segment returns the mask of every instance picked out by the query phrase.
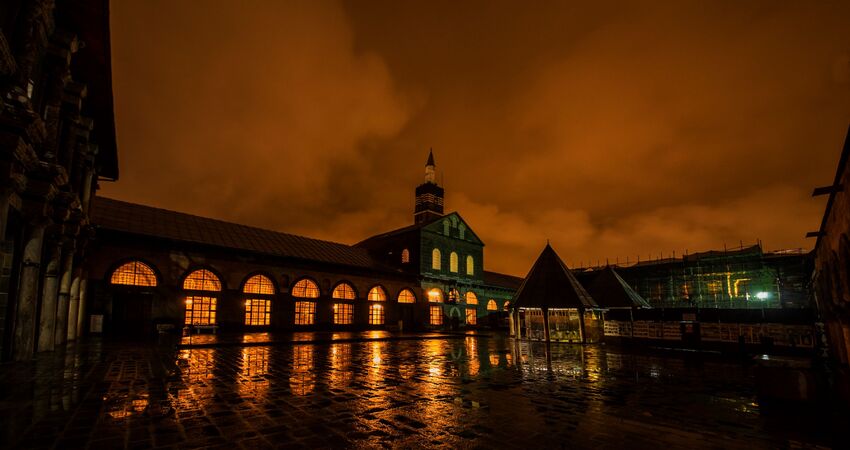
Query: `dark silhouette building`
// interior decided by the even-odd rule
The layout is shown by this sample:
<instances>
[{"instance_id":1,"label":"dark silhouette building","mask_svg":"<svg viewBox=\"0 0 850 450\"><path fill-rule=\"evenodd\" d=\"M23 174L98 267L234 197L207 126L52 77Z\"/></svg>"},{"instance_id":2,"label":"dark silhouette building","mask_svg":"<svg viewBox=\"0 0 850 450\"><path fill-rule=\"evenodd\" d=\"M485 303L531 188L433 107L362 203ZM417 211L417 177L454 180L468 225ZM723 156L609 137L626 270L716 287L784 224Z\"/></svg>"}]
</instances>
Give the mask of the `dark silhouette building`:
<instances>
[{"instance_id":1,"label":"dark silhouette building","mask_svg":"<svg viewBox=\"0 0 850 450\"><path fill-rule=\"evenodd\" d=\"M118 174L112 98L109 15L108 0L4 0L0 5L0 164L2 187L0 194L0 337L0 358L22 360L30 359L34 352L48 350L78 337L83 328L87 279L83 262L86 256L89 231L91 201L99 178L117 179Z\"/></svg>"}]
</instances>

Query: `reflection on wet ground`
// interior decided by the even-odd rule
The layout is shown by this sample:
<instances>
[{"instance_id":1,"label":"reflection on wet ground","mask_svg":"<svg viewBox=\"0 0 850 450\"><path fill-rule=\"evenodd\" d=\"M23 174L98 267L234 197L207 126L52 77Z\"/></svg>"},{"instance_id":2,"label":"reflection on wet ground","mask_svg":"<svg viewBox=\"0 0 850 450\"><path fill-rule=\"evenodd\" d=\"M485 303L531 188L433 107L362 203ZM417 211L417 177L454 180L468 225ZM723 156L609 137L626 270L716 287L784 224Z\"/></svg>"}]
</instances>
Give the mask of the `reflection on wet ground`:
<instances>
[{"instance_id":1,"label":"reflection on wet ground","mask_svg":"<svg viewBox=\"0 0 850 450\"><path fill-rule=\"evenodd\" d=\"M767 416L755 400L751 368L736 362L682 354L641 354L599 346L553 345L548 354L543 344L517 343L499 336L470 338L348 342L311 345L285 345L179 349L90 342L64 354L44 355L32 364L11 364L0 367L0 417L3 446L67 448L187 448L211 446L322 448L327 447L606 447L785 447L812 444L839 446L842 420L826 412L784 410Z\"/></svg>"},{"instance_id":2,"label":"reflection on wet ground","mask_svg":"<svg viewBox=\"0 0 850 450\"><path fill-rule=\"evenodd\" d=\"M420 333L409 333L393 332L382 330L371 330L367 331L312 332L261 332L218 334L187 334L180 339L180 347L214 347L230 345L256 345L302 343L319 343L350 342L368 340L420 340L426 338L436 338L457 336L461 333L444 333L440 332ZM476 335L476 333L468 332L467 334Z\"/></svg>"}]
</instances>

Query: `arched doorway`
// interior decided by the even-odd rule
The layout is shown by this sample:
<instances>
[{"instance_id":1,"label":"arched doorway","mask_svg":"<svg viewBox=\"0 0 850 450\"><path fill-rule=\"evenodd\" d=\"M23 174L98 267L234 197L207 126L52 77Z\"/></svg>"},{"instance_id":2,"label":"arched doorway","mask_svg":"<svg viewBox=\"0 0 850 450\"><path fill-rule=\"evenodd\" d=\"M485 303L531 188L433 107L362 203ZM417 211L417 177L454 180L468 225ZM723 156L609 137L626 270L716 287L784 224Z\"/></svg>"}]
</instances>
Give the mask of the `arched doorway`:
<instances>
[{"instance_id":1,"label":"arched doorway","mask_svg":"<svg viewBox=\"0 0 850 450\"><path fill-rule=\"evenodd\" d=\"M132 338L142 338L151 336L154 330L151 318L151 312L154 294L154 289L158 284L157 276L152 267L145 263L137 260L133 260L122 264L111 273L110 280L110 286L112 290L112 310L110 316L110 334L121 337Z\"/></svg>"}]
</instances>

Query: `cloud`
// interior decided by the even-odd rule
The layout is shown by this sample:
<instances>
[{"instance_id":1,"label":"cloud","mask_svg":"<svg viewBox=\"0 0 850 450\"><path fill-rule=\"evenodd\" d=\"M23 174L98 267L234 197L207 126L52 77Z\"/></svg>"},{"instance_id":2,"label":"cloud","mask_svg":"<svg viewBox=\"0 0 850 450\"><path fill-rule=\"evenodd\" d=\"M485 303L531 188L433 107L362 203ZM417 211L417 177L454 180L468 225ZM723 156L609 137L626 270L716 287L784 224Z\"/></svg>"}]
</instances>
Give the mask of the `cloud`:
<instances>
[{"instance_id":1,"label":"cloud","mask_svg":"<svg viewBox=\"0 0 850 450\"><path fill-rule=\"evenodd\" d=\"M116 4L115 51L116 96L118 105L118 130L121 140L122 182L108 188L106 193L198 213L280 227L313 222L328 214L325 205L340 193L329 189L339 177L356 186L364 169L359 164L362 143L394 136L411 115L412 106L396 87L382 59L374 53L355 51L348 21L337 4L326 2L204 3L203 9L186 2Z\"/></svg>"},{"instance_id":2,"label":"cloud","mask_svg":"<svg viewBox=\"0 0 850 450\"><path fill-rule=\"evenodd\" d=\"M564 2L517 8L514 2L345 2L166 2L128 1L113 5L114 70L121 181L103 186L105 195L304 235L350 243L412 222L413 187L420 182L427 149L433 145L446 190L446 209L459 211L486 244L486 269L524 274L548 238L570 264L716 249L762 239L768 248L811 246L802 236L817 227L824 202L807 196L813 186L830 182L850 117L850 4L753 2L620 4L588 7Z\"/></svg>"}]
</instances>

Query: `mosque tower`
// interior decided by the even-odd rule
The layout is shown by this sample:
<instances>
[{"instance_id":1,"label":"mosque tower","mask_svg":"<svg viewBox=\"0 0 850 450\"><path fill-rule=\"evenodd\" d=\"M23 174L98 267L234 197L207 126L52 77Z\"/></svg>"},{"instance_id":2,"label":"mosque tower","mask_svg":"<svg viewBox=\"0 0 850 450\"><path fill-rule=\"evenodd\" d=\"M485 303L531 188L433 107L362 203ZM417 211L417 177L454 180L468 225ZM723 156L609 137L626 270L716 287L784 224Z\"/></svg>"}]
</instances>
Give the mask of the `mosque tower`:
<instances>
[{"instance_id":1,"label":"mosque tower","mask_svg":"<svg viewBox=\"0 0 850 450\"><path fill-rule=\"evenodd\" d=\"M415 194L415 201L414 222L417 224L424 223L443 216L444 193L444 189L436 184L435 164L433 153L431 149L425 168L425 182L416 187Z\"/></svg>"}]
</instances>

